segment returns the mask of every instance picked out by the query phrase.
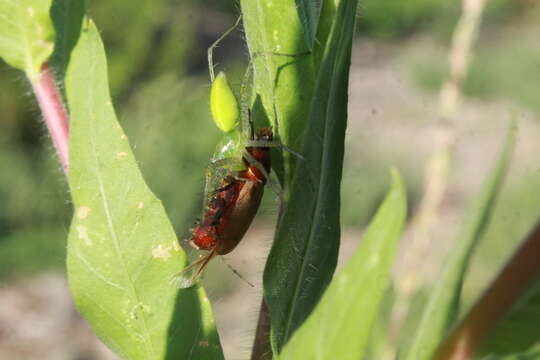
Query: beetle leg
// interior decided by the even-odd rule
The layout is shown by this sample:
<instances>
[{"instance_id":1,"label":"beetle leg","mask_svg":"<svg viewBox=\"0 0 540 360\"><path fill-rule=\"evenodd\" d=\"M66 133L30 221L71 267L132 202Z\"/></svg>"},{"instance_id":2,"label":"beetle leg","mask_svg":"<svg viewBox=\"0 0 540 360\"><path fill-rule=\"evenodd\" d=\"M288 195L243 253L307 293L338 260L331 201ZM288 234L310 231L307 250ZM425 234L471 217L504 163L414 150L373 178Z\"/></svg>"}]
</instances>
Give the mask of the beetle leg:
<instances>
[{"instance_id":1,"label":"beetle leg","mask_svg":"<svg viewBox=\"0 0 540 360\"><path fill-rule=\"evenodd\" d=\"M223 214L225 205L225 200L221 198L216 198L212 200L214 201L215 199L215 204L214 204L216 212L215 212L210 223L210 226L215 226L219 225L219 223Z\"/></svg>"}]
</instances>

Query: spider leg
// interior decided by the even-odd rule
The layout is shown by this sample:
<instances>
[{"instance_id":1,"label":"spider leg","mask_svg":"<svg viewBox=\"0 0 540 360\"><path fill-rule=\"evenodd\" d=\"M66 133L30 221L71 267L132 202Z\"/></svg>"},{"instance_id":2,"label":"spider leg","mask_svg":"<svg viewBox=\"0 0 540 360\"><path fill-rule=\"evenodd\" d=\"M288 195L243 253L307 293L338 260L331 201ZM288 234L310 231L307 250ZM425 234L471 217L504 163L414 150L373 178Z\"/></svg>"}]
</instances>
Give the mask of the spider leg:
<instances>
[{"instance_id":1,"label":"spider leg","mask_svg":"<svg viewBox=\"0 0 540 360\"><path fill-rule=\"evenodd\" d=\"M208 60L209 70L211 82L213 82L215 78L214 69L213 56L213 52L214 50L224 38L228 36L240 23L242 16L240 15L237 19L234 25L231 27L224 33L209 47L207 51L208 55Z\"/></svg>"},{"instance_id":2,"label":"spider leg","mask_svg":"<svg viewBox=\"0 0 540 360\"><path fill-rule=\"evenodd\" d=\"M301 154L297 152L289 147L283 144L281 141L277 140L268 141L266 140L253 140L248 142L247 141L247 146L258 147L276 147L281 148L286 151L297 157L300 160L304 161L305 157Z\"/></svg>"}]
</instances>

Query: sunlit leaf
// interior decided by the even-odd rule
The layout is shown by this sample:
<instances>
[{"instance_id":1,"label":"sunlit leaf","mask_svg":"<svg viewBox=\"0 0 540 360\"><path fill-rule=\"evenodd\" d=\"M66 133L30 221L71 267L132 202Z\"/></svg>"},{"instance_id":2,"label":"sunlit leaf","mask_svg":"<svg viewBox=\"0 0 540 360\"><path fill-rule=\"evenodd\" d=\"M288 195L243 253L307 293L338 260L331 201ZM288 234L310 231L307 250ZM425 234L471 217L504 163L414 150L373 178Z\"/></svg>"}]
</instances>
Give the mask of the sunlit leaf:
<instances>
[{"instance_id":1,"label":"sunlit leaf","mask_svg":"<svg viewBox=\"0 0 540 360\"><path fill-rule=\"evenodd\" d=\"M275 351L279 351L311 312L330 281L336 266L340 235L340 187L345 130L347 117L347 99L349 66L357 0L343 0L335 13L321 61L313 93L310 93L310 82L299 83L300 77L283 78L283 84L274 89L278 95L287 92L287 101L277 95L276 103L277 109L288 109L287 104L296 104L303 112L308 112L307 123L305 118L284 117L279 129L290 138L305 139L301 152L305 159L297 162L293 184L287 195L288 204L280 219L274 244L269 255L264 275L264 297L268 305L272 327L272 343ZM248 41L254 35L263 39L273 33L271 28L266 27L266 18L259 10L264 11L272 18L280 18L294 3L281 0L272 2L272 7L259 2L242 2L247 25ZM266 54L259 60L261 68L255 80L256 91L272 92L274 88L274 77L279 72L273 67L278 56ZM295 70L305 75L311 74L308 60L314 61L312 54L307 59L297 58L287 59L292 64L301 64L305 67ZM263 42L251 41L250 46L255 42L256 49L271 49L276 46ZM302 33L298 33L289 40L303 42ZM253 30L255 21L265 25L258 32ZM288 66L281 66L279 73L284 74ZM288 34L288 27L285 33L276 28L278 34ZM292 166L285 169L291 175ZM275 69L275 73L264 69ZM300 32L302 28L296 27L296 31ZM264 77L273 74L269 80ZM295 51L285 48L285 52Z\"/></svg>"},{"instance_id":2,"label":"sunlit leaf","mask_svg":"<svg viewBox=\"0 0 540 360\"><path fill-rule=\"evenodd\" d=\"M308 120L309 109L316 77L316 71L313 65L313 55L308 53L309 49L305 43L302 24L298 16L295 0L281 0L263 1L241 0L243 22L251 57L254 67L254 91L261 101L266 116L258 116L258 108L254 109L255 121L259 120L265 117L269 118L276 135L284 144L293 149L299 151L302 144L304 131ZM287 191L292 180L294 166L297 159L284 151L284 172L279 171ZM273 156L273 170L279 170L277 165L281 162L279 157Z\"/></svg>"},{"instance_id":3,"label":"sunlit leaf","mask_svg":"<svg viewBox=\"0 0 540 360\"><path fill-rule=\"evenodd\" d=\"M393 185L370 225L357 250L345 266L335 277L326 291L320 302L307 320L294 334L280 356L279 359L348 360L362 359L373 324L388 286L389 276L397 246L406 216L406 192L398 172L393 170Z\"/></svg>"},{"instance_id":4,"label":"sunlit leaf","mask_svg":"<svg viewBox=\"0 0 540 360\"><path fill-rule=\"evenodd\" d=\"M33 82L37 80L41 66L49 57L53 51L55 34L52 22L49 16L49 12L51 4L51 0L0 0L0 55L8 64L25 72L30 80Z\"/></svg>"},{"instance_id":5,"label":"sunlit leaf","mask_svg":"<svg viewBox=\"0 0 540 360\"><path fill-rule=\"evenodd\" d=\"M71 112L70 165L69 182L75 210L68 241L68 274L70 286L78 309L91 325L98 336L124 359L223 359L209 304L202 288L179 290L171 282L172 276L184 267L186 260L160 202L147 187L138 168L125 135L117 122L109 95L104 49L97 30L92 22L85 21L80 38L72 54L67 74L66 89Z\"/></svg>"}]
</instances>

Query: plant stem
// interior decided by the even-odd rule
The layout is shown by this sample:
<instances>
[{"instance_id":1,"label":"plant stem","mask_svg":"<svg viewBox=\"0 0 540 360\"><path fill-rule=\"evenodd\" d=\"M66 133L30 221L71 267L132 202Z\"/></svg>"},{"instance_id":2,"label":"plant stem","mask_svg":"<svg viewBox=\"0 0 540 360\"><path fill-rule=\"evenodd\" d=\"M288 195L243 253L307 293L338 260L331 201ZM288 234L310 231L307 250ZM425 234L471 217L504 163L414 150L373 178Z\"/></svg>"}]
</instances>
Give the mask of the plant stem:
<instances>
[{"instance_id":1,"label":"plant stem","mask_svg":"<svg viewBox=\"0 0 540 360\"><path fill-rule=\"evenodd\" d=\"M69 122L68 116L61 96L53 76L52 71L46 62L42 66L39 78L32 86L40 108L65 174L67 175L69 167L68 150Z\"/></svg>"},{"instance_id":2,"label":"plant stem","mask_svg":"<svg viewBox=\"0 0 540 360\"><path fill-rule=\"evenodd\" d=\"M262 300L256 332L254 343L252 351L251 360L268 360L272 359L272 353L270 339L270 320L268 310L266 303L264 299Z\"/></svg>"},{"instance_id":3,"label":"plant stem","mask_svg":"<svg viewBox=\"0 0 540 360\"><path fill-rule=\"evenodd\" d=\"M540 273L540 261L538 257L540 250L540 221L535 228L480 299L472 308L463 320L450 334L440 347L434 358L436 360L461 360L470 359L486 336L496 325L502 317L520 297L532 282Z\"/></svg>"}]
</instances>

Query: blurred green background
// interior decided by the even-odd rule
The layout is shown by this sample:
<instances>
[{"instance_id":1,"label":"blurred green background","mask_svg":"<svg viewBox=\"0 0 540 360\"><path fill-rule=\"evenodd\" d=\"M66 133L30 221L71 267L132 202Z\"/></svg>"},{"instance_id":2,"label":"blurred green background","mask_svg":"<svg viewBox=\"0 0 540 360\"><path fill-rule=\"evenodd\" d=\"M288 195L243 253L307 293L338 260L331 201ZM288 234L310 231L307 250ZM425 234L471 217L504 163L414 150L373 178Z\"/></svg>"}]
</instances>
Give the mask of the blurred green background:
<instances>
[{"instance_id":1,"label":"blurred green background","mask_svg":"<svg viewBox=\"0 0 540 360\"><path fill-rule=\"evenodd\" d=\"M179 237L185 238L200 209L204 171L219 135L211 121L208 104L209 83L206 58L206 48L235 21L239 6L234 2L199 0L159 0L143 2L110 0L88 2L88 12L100 29L108 55L111 93L120 121L128 135L144 175L151 188L163 202ZM359 10L358 37L353 56L351 94L376 93L379 97L371 103L357 105L352 95L343 183L343 232L358 240L361 226L366 224L386 190L388 165L397 164L408 182L412 210L419 200L424 162L431 149L428 145L418 152L412 144L426 142L424 129L432 126L438 88L446 73L447 53L452 31L461 10L460 1L422 0L364 0ZM508 114L491 108L517 109L527 136L520 136L516 162L500 200L470 280L467 295L472 298L506 258L540 213L540 166L538 160L540 101L540 12L535 0L491 0L488 4L470 74L464 85L467 103L473 103L476 113L486 113L478 120L473 111L464 113L464 118L475 118L474 126L458 127L457 161L472 158L487 166L492 160L492 151L502 139ZM28 84L21 73L2 63L0 67L0 228L0 281L21 278L49 269L63 271L66 239L72 210L67 186ZM445 209L453 213L437 229L436 238L449 238L459 227L467 205L486 172L456 164L452 173L449 199ZM230 73L234 86L239 87L241 72L247 61L247 50L240 30L223 42L216 55L219 69ZM276 218L276 200L267 194L260 216L262 222ZM388 84L415 96L406 105ZM490 151L469 149L467 144L485 141L491 145ZM399 141L393 140L402 125L411 137ZM387 71L377 60L391 68L396 79L386 81ZM355 68L362 69L358 78L354 78ZM422 102L430 103L423 112ZM493 122L487 113L498 117Z\"/></svg>"}]
</instances>

